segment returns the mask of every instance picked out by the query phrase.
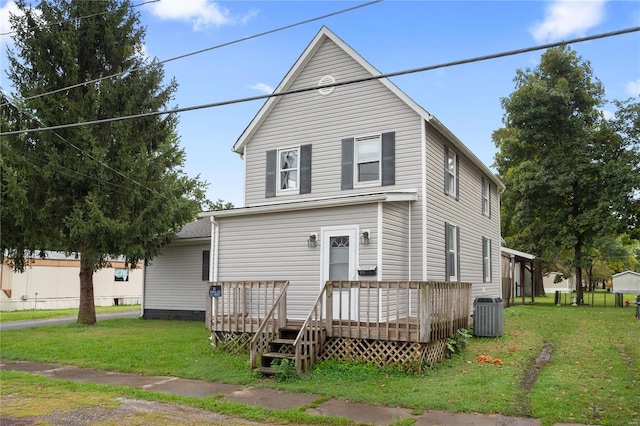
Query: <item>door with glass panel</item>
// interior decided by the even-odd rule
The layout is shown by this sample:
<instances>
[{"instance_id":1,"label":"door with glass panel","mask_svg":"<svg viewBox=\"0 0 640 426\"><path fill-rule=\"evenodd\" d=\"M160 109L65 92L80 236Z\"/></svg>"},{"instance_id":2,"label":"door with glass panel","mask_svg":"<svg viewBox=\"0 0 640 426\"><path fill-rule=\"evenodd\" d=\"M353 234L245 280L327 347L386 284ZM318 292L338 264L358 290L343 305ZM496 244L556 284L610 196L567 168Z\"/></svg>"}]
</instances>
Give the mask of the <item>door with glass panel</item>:
<instances>
[{"instance_id":1,"label":"door with glass panel","mask_svg":"<svg viewBox=\"0 0 640 426\"><path fill-rule=\"evenodd\" d=\"M357 239L358 231L357 227L337 227L333 228L323 228L321 237L322 253L322 286L327 281L357 281L356 265L358 240ZM347 287L346 289L335 289L332 295L333 303L332 310L334 319L356 319L357 295L357 288L350 291Z\"/></svg>"}]
</instances>

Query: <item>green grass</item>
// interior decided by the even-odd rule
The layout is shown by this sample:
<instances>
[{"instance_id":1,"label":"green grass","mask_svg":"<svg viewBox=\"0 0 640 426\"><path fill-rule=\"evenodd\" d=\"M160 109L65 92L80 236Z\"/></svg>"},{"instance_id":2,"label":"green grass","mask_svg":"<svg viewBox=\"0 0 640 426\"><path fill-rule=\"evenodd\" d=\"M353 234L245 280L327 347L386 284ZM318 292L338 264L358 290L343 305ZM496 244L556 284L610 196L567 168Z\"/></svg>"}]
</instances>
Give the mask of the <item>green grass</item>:
<instances>
[{"instance_id":1,"label":"green grass","mask_svg":"<svg viewBox=\"0 0 640 426\"><path fill-rule=\"evenodd\" d=\"M5 358L43 361L154 375L171 375L181 377L276 388L292 391L314 393L356 401L407 407L416 410L442 410L531 416L542 419L542 425L552 425L555 421L609 425L631 425L640 415L640 322L634 318L635 308L556 307L551 296L536 299L536 304L510 307L504 311L504 336L497 338L473 338L463 353L441 363L421 376L406 374L396 369L381 369L355 363L326 362L318 365L311 373L282 382L258 378L250 373L248 355L234 356L210 348L208 334L202 323L132 319L101 321L94 327L71 325L2 331L0 342L1 355ZM535 370L534 361L547 341L553 344L551 359L541 371L530 392L522 391L521 380ZM479 355L502 359L503 365L476 362Z\"/></svg>"},{"instance_id":2,"label":"green grass","mask_svg":"<svg viewBox=\"0 0 640 426\"><path fill-rule=\"evenodd\" d=\"M26 310L7 312L0 312L0 322L6 322L24 320L30 320L51 318L67 316L73 316L78 314L78 308L71 308L73 309L49 310ZM96 313L109 313L133 310L140 310L140 305L120 305L116 306L95 306Z\"/></svg>"}]
</instances>

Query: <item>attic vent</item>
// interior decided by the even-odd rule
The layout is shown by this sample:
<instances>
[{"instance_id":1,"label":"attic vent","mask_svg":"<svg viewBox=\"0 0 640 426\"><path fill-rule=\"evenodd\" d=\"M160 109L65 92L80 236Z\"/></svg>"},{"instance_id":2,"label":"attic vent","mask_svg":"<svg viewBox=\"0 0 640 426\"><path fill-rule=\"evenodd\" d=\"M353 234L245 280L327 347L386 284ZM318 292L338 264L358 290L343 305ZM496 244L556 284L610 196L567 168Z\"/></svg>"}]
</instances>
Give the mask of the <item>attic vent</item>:
<instances>
[{"instance_id":1,"label":"attic vent","mask_svg":"<svg viewBox=\"0 0 640 426\"><path fill-rule=\"evenodd\" d=\"M317 86L321 86L334 83L336 81L334 77L330 75L326 75L328 76L323 76L320 80ZM318 89L318 92L322 95L326 96L332 94L335 88L336 87L325 87L327 88L322 88Z\"/></svg>"}]
</instances>

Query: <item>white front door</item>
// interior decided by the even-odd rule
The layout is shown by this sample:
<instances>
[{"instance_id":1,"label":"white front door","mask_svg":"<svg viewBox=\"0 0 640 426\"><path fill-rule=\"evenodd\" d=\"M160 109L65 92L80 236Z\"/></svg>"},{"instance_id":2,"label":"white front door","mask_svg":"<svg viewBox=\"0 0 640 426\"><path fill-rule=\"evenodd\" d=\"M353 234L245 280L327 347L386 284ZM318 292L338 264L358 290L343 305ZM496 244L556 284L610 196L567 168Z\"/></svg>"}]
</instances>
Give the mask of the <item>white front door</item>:
<instances>
[{"instance_id":1,"label":"white front door","mask_svg":"<svg viewBox=\"0 0 640 426\"><path fill-rule=\"evenodd\" d=\"M341 227L334 227L322 228L321 233L322 256L321 263L322 267L321 286L327 281L358 281L356 265L358 242L358 226L343 226ZM333 297L333 319L356 319L357 295L357 290L352 290L350 295L348 289L343 291L334 290Z\"/></svg>"}]
</instances>

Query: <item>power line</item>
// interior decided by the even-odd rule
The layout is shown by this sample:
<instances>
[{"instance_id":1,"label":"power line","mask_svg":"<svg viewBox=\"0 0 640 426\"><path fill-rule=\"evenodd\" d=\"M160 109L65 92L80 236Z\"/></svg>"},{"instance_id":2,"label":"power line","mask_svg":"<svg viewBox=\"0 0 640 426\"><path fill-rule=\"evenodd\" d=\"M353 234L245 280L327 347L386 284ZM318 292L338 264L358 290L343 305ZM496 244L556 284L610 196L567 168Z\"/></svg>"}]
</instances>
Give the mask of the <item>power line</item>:
<instances>
[{"instance_id":1,"label":"power line","mask_svg":"<svg viewBox=\"0 0 640 426\"><path fill-rule=\"evenodd\" d=\"M374 0L372 1L313 18L301 21L281 27L217 45L191 52L146 65L105 76L57 89L23 98L23 101L37 98L98 82L103 80L120 76L125 74L174 61L207 52L213 50L253 39L285 30L316 21L341 14L377 3L384 0ZM6 104L0 104L1 107Z\"/></svg>"},{"instance_id":2,"label":"power line","mask_svg":"<svg viewBox=\"0 0 640 426\"><path fill-rule=\"evenodd\" d=\"M126 6L116 9L92 14L83 16L76 18L72 18L77 20L89 18L106 14L125 9L130 6ZM26 31L30 31L36 29L64 23L70 20L62 20L60 21L47 23L41 26L38 26L27 28ZM131 5L132 8L139 7L147 4L154 3L161 0L150 0L135 5ZM7 32L3 33L0 33L0 36L8 35L17 33L17 31L12 31Z\"/></svg>"},{"instance_id":3,"label":"power line","mask_svg":"<svg viewBox=\"0 0 640 426\"><path fill-rule=\"evenodd\" d=\"M124 185L119 184L93 176L85 174L58 164L50 164L54 167L60 169L60 173L64 174L71 177L76 177L78 176L99 182L105 186L112 186L111 191L119 193L126 196L128 193L115 189L118 188L128 188ZM7 149L21 155L30 157L32 160L24 159L28 162L38 171L42 171L42 166L49 162L45 159L37 156L35 153L16 148L6 144L2 149Z\"/></svg>"},{"instance_id":4,"label":"power line","mask_svg":"<svg viewBox=\"0 0 640 426\"><path fill-rule=\"evenodd\" d=\"M633 27L625 29L557 42L545 44L465 59L417 68L344 81L269 94L243 98L174 109L166 111L156 111L106 119L72 123L40 128L13 131L0 133L0 136L31 133L48 130L54 130L121 121L132 119L198 110L278 97L307 92L324 88L337 87L415 73L478 62L510 56L556 47L563 45L572 44L626 34L640 31L640 27Z\"/></svg>"},{"instance_id":5,"label":"power line","mask_svg":"<svg viewBox=\"0 0 640 426\"><path fill-rule=\"evenodd\" d=\"M157 191L156 191L128 176L118 170L113 168L103 161L86 152L80 148L76 145L69 141L58 133L53 131L54 135L64 142L72 147L85 156L96 162L102 166L122 177L125 179L130 181L138 186L164 198L169 199L165 195ZM37 117L30 113L22 111L13 105L20 113L24 113L37 122L44 126L44 123Z\"/></svg>"}]
</instances>

